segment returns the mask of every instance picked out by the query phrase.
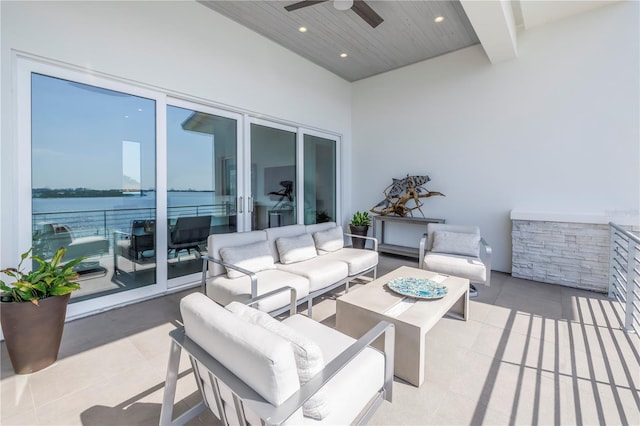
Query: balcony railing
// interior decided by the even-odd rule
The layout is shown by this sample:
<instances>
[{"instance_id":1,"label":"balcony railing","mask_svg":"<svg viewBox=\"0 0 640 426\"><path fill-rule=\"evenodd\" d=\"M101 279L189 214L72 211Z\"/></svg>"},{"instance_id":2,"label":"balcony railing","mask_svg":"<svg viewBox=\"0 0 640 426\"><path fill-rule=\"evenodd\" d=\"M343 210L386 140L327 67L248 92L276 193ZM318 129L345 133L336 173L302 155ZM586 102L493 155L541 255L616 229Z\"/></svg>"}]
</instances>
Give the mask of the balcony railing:
<instances>
[{"instance_id":1,"label":"balcony railing","mask_svg":"<svg viewBox=\"0 0 640 426\"><path fill-rule=\"evenodd\" d=\"M53 223L64 224L70 227L73 232L74 237L101 236L111 240L114 231L130 232L132 220L156 219L156 208L131 208L129 209L94 210L85 210L46 212L33 213L32 224L34 230L38 229L38 224L45 223ZM229 202L217 204L195 205L171 207L167 209L169 221L182 216L193 216L210 215L216 218L229 217L232 213Z\"/></svg>"},{"instance_id":2,"label":"balcony railing","mask_svg":"<svg viewBox=\"0 0 640 426\"><path fill-rule=\"evenodd\" d=\"M609 297L617 299L621 304L625 314L624 329L628 332L638 332L640 328L640 238L616 224L609 222L611 235L610 245Z\"/></svg>"}]
</instances>

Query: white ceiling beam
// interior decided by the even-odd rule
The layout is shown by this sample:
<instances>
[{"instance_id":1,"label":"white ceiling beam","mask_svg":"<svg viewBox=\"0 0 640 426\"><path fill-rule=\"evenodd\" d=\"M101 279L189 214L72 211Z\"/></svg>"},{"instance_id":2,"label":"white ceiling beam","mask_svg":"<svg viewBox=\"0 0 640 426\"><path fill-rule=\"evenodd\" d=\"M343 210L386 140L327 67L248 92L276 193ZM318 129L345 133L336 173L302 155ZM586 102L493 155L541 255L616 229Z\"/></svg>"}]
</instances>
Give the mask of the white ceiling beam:
<instances>
[{"instance_id":1,"label":"white ceiling beam","mask_svg":"<svg viewBox=\"0 0 640 426\"><path fill-rule=\"evenodd\" d=\"M485 1L471 0L461 0L461 3L478 37L480 42L488 57L491 63L499 63L517 57L517 47L516 26L510 0L489 0Z\"/></svg>"}]
</instances>

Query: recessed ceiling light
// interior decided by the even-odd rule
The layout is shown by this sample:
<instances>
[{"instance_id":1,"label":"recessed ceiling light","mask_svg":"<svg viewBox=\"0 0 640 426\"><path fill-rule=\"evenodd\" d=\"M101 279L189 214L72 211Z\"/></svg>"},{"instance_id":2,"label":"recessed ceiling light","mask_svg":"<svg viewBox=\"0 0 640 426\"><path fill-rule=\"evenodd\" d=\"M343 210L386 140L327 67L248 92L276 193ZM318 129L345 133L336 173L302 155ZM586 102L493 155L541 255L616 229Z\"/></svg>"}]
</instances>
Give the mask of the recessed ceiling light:
<instances>
[{"instance_id":1,"label":"recessed ceiling light","mask_svg":"<svg viewBox=\"0 0 640 426\"><path fill-rule=\"evenodd\" d=\"M345 58L348 57L347 53L341 53L340 56L341 58Z\"/></svg>"},{"instance_id":2,"label":"recessed ceiling light","mask_svg":"<svg viewBox=\"0 0 640 426\"><path fill-rule=\"evenodd\" d=\"M439 16L437 17L433 20L437 23L441 23L440 22L444 21L444 17L443 16Z\"/></svg>"},{"instance_id":3,"label":"recessed ceiling light","mask_svg":"<svg viewBox=\"0 0 640 426\"><path fill-rule=\"evenodd\" d=\"M299 32L303 33L307 32L307 28L303 26L302 26L298 28Z\"/></svg>"}]
</instances>

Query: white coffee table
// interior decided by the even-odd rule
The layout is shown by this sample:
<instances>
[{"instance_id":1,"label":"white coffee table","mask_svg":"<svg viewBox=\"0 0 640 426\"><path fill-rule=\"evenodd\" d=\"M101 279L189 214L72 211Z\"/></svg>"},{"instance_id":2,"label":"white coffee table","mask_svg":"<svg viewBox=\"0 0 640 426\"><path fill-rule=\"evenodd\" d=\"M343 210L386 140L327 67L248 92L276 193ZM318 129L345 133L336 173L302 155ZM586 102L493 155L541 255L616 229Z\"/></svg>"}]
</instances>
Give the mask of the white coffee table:
<instances>
[{"instance_id":1,"label":"white coffee table","mask_svg":"<svg viewBox=\"0 0 640 426\"><path fill-rule=\"evenodd\" d=\"M424 381L425 337L427 332L446 314L450 312L457 313L460 318L466 321L468 317L469 295L469 280L459 277L449 276L411 267L403 266L373 281L338 298L336 308L336 326L338 330L357 339L382 319L394 323L396 330L394 375L416 386L420 386ZM441 299L423 300L403 296L389 289L386 285L391 279L400 277L428 278L440 282L448 288L448 294ZM373 345L382 350L382 340L378 339Z\"/></svg>"}]
</instances>

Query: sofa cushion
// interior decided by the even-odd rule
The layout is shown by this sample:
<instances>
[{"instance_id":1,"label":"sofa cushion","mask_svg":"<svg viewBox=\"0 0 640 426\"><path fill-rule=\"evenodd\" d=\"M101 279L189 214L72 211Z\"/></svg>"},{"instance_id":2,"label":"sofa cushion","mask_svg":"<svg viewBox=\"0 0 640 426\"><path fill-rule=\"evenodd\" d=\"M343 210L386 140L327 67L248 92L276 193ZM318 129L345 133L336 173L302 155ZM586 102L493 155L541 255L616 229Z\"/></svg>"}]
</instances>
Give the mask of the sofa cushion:
<instances>
[{"instance_id":1,"label":"sofa cushion","mask_svg":"<svg viewBox=\"0 0 640 426\"><path fill-rule=\"evenodd\" d=\"M316 232L312 234L315 246L319 254L334 252L344 247L343 231L341 227L337 226L327 230Z\"/></svg>"},{"instance_id":2,"label":"sofa cushion","mask_svg":"<svg viewBox=\"0 0 640 426\"><path fill-rule=\"evenodd\" d=\"M265 270L275 269L274 260L267 241L260 241L253 243L232 247L225 247L220 249L220 255L222 260L226 263L232 264L255 273ZM238 278L246 275L231 268L226 268L228 278Z\"/></svg>"},{"instance_id":3,"label":"sofa cushion","mask_svg":"<svg viewBox=\"0 0 640 426\"><path fill-rule=\"evenodd\" d=\"M323 258L330 259L346 263L348 267L348 275L351 276L357 275L377 265L379 260L378 251L370 250L357 249L346 247L336 251L322 256Z\"/></svg>"},{"instance_id":4,"label":"sofa cushion","mask_svg":"<svg viewBox=\"0 0 640 426\"><path fill-rule=\"evenodd\" d=\"M295 366L295 359L289 342L281 337L259 326L245 321L223 308L201 293L193 293L181 299L180 308L187 336L273 405L280 405L300 388Z\"/></svg>"},{"instance_id":5,"label":"sofa cushion","mask_svg":"<svg viewBox=\"0 0 640 426\"><path fill-rule=\"evenodd\" d=\"M226 305L234 301L245 302L251 298L251 282L250 277L246 276L234 279L230 279L225 275L221 275L207 279L206 284L206 295L222 305ZM295 288L297 293L297 299L300 300L308 296L309 292L309 280L305 277L277 269L261 271L257 273L258 287L257 296L287 286ZM261 300L254 306L261 311L270 312L280 308L286 306L290 303L290 292L281 292L270 297Z\"/></svg>"},{"instance_id":6,"label":"sofa cushion","mask_svg":"<svg viewBox=\"0 0 640 426\"><path fill-rule=\"evenodd\" d=\"M264 230L267 239L270 243L275 262L278 263L280 262L278 250L276 243L277 239L283 237L293 237L301 235L306 233L306 226L297 224L295 225L289 225L280 227L268 228Z\"/></svg>"},{"instance_id":7,"label":"sofa cushion","mask_svg":"<svg viewBox=\"0 0 640 426\"><path fill-rule=\"evenodd\" d=\"M338 225L334 222L323 222L319 223L311 224L305 226L306 232L307 233L311 235L312 235L316 232L319 232L334 228Z\"/></svg>"},{"instance_id":8,"label":"sofa cushion","mask_svg":"<svg viewBox=\"0 0 640 426\"><path fill-rule=\"evenodd\" d=\"M314 241L311 235L305 233L294 237L281 237L276 240L276 244L281 264L288 264L295 263L311 259L317 256L317 252L315 246Z\"/></svg>"},{"instance_id":9,"label":"sofa cushion","mask_svg":"<svg viewBox=\"0 0 640 426\"><path fill-rule=\"evenodd\" d=\"M348 275L348 265L344 262L329 258L325 255L316 257L305 261L289 264L276 264L277 269L307 278L309 281L309 293L314 292L330 286L345 279Z\"/></svg>"},{"instance_id":10,"label":"sofa cushion","mask_svg":"<svg viewBox=\"0 0 640 426\"><path fill-rule=\"evenodd\" d=\"M326 384L331 389L328 393L330 410L329 415L323 419L324 424L339 425L353 423L362 409L383 385L384 381L384 355L376 349L369 347L359 354ZM329 363L356 341L353 338L302 315L295 315L283 320L282 323L313 340L321 349L325 363ZM311 424L318 422L315 420L305 417L302 424Z\"/></svg>"},{"instance_id":11,"label":"sofa cushion","mask_svg":"<svg viewBox=\"0 0 640 426\"><path fill-rule=\"evenodd\" d=\"M263 230L258 231L239 232L220 234L211 234L208 239L208 255L218 260L222 260L219 252L221 248L228 247L234 247L267 240L267 233ZM209 262L208 272L208 276L215 276L223 274L226 274L226 270L223 266L213 262ZM273 257L273 250L270 245L271 253ZM277 260L274 256L274 261L278 261Z\"/></svg>"},{"instance_id":12,"label":"sofa cushion","mask_svg":"<svg viewBox=\"0 0 640 426\"><path fill-rule=\"evenodd\" d=\"M243 319L263 327L290 342L293 348L300 385L303 385L324 368L323 356L319 346L307 337L290 327L273 318L269 315L238 302L233 302L225 307L233 313ZM328 415L329 411L327 392L327 388L325 387L304 403L303 408L303 415L321 420Z\"/></svg>"},{"instance_id":13,"label":"sofa cushion","mask_svg":"<svg viewBox=\"0 0 640 426\"><path fill-rule=\"evenodd\" d=\"M480 235L471 233L467 233L443 231L435 231L432 236L433 240L431 251L435 253L443 253L477 257L479 256L479 249Z\"/></svg>"},{"instance_id":14,"label":"sofa cushion","mask_svg":"<svg viewBox=\"0 0 640 426\"><path fill-rule=\"evenodd\" d=\"M425 269L469 279L472 282L481 283L485 283L487 274L486 267L479 258L455 255L435 253L428 253L424 259L424 263Z\"/></svg>"}]
</instances>

